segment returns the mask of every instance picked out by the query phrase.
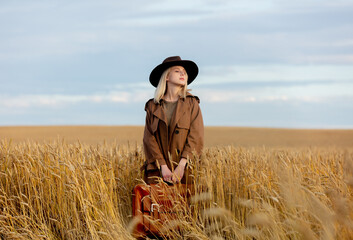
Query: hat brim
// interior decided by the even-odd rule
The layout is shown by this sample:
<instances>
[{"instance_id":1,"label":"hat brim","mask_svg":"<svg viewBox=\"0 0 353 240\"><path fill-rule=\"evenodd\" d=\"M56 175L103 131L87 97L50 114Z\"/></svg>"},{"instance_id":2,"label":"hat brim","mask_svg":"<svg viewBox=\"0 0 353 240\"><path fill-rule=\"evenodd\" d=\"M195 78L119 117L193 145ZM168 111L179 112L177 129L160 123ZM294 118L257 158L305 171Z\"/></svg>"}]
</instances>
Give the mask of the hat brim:
<instances>
[{"instance_id":1,"label":"hat brim","mask_svg":"<svg viewBox=\"0 0 353 240\"><path fill-rule=\"evenodd\" d=\"M188 85L193 82L196 77L197 77L198 73L199 72L198 67L193 61L187 60L179 60L181 61L177 61L167 62L163 63L154 68L151 73L149 79L151 84L155 87L157 87L160 80L161 76L165 70L173 66L182 66L186 70L188 77Z\"/></svg>"}]
</instances>

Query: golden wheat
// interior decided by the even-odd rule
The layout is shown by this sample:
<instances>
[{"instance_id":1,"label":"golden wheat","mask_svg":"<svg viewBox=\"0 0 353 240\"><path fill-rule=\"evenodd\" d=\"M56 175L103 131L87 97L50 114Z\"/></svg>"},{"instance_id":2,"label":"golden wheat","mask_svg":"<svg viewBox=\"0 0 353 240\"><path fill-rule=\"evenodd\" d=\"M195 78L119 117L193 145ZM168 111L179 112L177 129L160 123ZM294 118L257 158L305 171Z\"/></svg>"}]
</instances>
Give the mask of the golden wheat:
<instances>
[{"instance_id":1,"label":"golden wheat","mask_svg":"<svg viewBox=\"0 0 353 240\"><path fill-rule=\"evenodd\" d=\"M303 147L312 146L329 147L333 146L340 147L353 147L353 130L315 129L286 129L264 128L228 127L215 127L205 126L205 147L235 145L233 146L254 147L254 146L261 147ZM144 130L144 126L8 126L4 127L0 126L0 139L11 139L15 144L27 141L32 141L40 143L57 140L59 136L68 143L75 143L79 140L86 144L94 145L107 143L110 144L141 144Z\"/></svg>"},{"instance_id":2,"label":"golden wheat","mask_svg":"<svg viewBox=\"0 0 353 240\"><path fill-rule=\"evenodd\" d=\"M194 186L196 194L191 201L191 209L185 209L178 219L165 224L163 235L171 239L353 239L353 148L267 148L263 147L247 148L225 146L206 148L201 158L192 158L189 167L195 178ZM129 232L135 223L131 216L131 195L133 187L141 182L142 174L139 169L144 159L141 146L110 144L87 145L79 142L69 144L62 140L46 143L27 142L14 144L10 141L3 140L0 145L0 239L133 239Z\"/></svg>"}]
</instances>

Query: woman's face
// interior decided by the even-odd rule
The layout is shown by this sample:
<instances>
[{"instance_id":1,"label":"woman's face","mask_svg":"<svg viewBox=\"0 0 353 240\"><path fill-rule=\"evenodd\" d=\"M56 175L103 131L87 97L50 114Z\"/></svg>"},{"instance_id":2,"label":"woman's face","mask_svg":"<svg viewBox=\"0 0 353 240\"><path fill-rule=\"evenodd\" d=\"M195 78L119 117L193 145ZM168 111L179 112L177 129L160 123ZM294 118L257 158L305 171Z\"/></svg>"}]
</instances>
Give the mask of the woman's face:
<instances>
[{"instance_id":1,"label":"woman's face","mask_svg":"<svg viewBox=\"0 0 353 240\"><path fill-rule=\"evenodd\" d=\"M166 79L167 83L170 84L176 85L181 87L185 85L187 82L187 74L183 66L173 66L170 71Z\"/></svg>"}]
</instances>

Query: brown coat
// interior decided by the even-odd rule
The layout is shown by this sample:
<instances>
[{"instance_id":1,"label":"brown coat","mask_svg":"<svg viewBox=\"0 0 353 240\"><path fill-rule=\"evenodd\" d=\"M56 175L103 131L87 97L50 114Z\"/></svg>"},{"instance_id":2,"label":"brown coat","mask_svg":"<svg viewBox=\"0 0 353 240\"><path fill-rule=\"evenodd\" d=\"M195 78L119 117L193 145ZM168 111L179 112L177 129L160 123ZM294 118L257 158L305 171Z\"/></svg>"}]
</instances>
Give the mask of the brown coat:
<instances>
[{"instance_id":1,"label":"brown coat","mask_svg":"<svg viewBox=\"0 0 353 240\"><path fill-rule=\"evenodd\" d=\"M172 172L178 164L181 158L191 158L194 151L200 156L203 147L204 135L204 126L198 98L188 93L186 98L179 98L174 114L171 120L170 126L168 132L167 118L161 103L163 102L163 98L158 105L151 99L145 104L146 117L146 121L143 140L143 143L146 160L144 167L145 173L145 180L147 183L151 183L155 182L153 177L157 176L161 176L159 166L166 164ZM187 169L187 167L182 181L182 183L190 182Z\"/></svg>"}]
</instances>

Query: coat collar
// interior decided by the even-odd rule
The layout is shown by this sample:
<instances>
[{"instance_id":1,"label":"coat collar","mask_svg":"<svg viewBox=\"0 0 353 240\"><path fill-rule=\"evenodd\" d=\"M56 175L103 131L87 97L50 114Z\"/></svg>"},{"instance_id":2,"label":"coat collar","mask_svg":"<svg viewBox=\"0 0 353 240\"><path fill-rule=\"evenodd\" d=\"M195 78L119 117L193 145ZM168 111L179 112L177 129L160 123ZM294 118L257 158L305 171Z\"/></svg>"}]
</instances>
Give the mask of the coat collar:
<instances>
[{"instance_id":1,"label":"coat collar","mask_svg":"<svg viewBox=\"0 0 353 240\"><path fill-rule=\"evenodd\" d=\"M188 108L188 106L185 98L181 98L181 96L178 100L174 115L176 117L173 117L170 124L170 129L173 131L175 129L176 125L180 119L184 114ZM159 103L156 103L156 107L153 113L154 117L155 116L167 124L167 119L166 115L162 106L162 102L166 100L162 99L161 99ZM188 93L187 92L187 97L189 96L193 96L192 94Z\"/></svg>"},{"instance_id":2,"label":"coat collar","mask_svg":"<svg viewBox=\"0 0 353 240\"><path fill-rule=\"evenodd\" d=\"M154 117L155 116L166 123L167 125L167 118L162 106L161 102L157 104L156 103L156 107L153 113Z\"/></svg>"}]
</instances>

